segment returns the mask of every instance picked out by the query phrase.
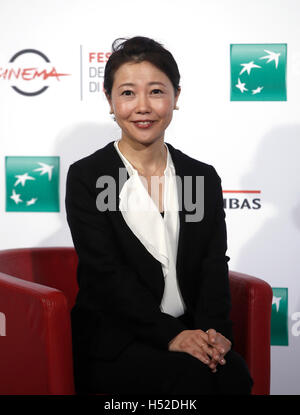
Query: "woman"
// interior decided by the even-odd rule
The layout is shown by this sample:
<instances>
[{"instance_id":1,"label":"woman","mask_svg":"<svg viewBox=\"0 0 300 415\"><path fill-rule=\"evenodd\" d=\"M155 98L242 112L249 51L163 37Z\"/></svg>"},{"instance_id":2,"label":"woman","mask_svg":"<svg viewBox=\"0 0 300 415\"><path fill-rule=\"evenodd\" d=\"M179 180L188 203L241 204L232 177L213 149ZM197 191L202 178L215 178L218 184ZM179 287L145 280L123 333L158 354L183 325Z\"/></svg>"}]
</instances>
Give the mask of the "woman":
<instances>
[{"instance_id":1,"label":"woman","mask_svg":"<svg viewBox=\"0 0 300 415\"><path fill-rule=\"evenodd\" d=\"M178 67L171 53L154 40L143 37L134 37L121 43L118 39L113 45L113 52L105 66L104 89L111 111L122 132L122 137L70 166L67 181L66 204L67 217L78 258L78 276L79 292L72 314L73 343L76 387L77 392L123 393L216 394L247 394L251 392L252 381L244 361L232 348L233 339L229 317L230 303L226 249L226 230L220 179L213 167L191 158L164 141L165 131L171 121L180 93Z\"/></svg>"}]
</instances>

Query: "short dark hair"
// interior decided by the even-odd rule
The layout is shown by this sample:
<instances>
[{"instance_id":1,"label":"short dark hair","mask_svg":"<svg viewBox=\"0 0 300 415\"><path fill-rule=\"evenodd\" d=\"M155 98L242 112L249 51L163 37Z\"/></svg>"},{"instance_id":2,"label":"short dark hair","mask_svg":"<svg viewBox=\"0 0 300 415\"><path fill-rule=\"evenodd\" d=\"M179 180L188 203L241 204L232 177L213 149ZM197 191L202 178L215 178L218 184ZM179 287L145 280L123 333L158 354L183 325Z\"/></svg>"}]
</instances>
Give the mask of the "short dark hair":
<instances>
[{"instance_id":1,"label":"short dark hair","mask_svg":"<svg viewBox=\"0 0 300 415\"><path fill-rule=\"evenodd\" d=\"M175 93L176 94L180 87L179 88L180 75L177 64L172 54L161 44L150 38L139 36L137 36L129 39L119 38L114 41L112 45L112 52L105 66L104 81L104 88L106 93L110 98L112 90L115 72L118 70L120 66L128 62L132 62L139 63L143 61L148 61L167 75L173 85Z\"/></svg>"}]
</instances>

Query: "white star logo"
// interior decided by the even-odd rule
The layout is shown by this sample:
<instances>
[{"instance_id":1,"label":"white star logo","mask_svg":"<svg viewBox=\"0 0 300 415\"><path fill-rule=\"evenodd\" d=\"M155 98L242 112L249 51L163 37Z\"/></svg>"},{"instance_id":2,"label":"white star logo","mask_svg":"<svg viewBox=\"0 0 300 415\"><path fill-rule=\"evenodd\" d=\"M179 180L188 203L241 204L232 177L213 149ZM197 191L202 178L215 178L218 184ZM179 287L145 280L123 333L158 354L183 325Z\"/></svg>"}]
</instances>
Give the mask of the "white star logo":
<instances>
[{"instance_id":1,"label":"white star logo","mask_svg":"<svg viewBox=\"0 0 300 415\"><path fill-rule=\"evenodd\" d=\"M40 175L48 174L49 181L51 181L52 175L52 171L54 167L52 164L52 166L45 163L39 162L38 163L41 167L33 170L34 171L41 171Z\"/></svg>"},{"instance_id":2,"label":"white star logo","mask_svg":"<svg viewBox=\"0 0 300 415\"><path fill-rule=\"evenodd\" d=\"M248 63L244 63L240 65L244 67L243 68L240 73L239 75L240 75L246 71L250 76L251 69L256 68L260 68L262 67L255 64L254 65L254 61L252 61Z\"/></svg>"},{"instance_id":3,"label":"white star logo","mask_svg":"<svg viewBox=\"0 0 300 415\"><path fill-rule=\"evenodd\" d=\"M17 178L19 179L15 182L14 186L16 186L20 183L21 183L23 187L24 187L24 186L26 182L26 180L35 180L35 178L28 175L28 173L26 173L22 175L15 175L16 179Z\"/></svg>"},{"instance_id":4,"label":"white star logo","mask_svg":"<svg viewBox=\"0 0 300 415\"><path fill-rule=\"evenodd\" d=\"M246 89L245 86L246 84L245 83L241 83L240 78L238 78L238 84L234 85L238 88L239 88L242 93L245 91L248 91L247 87Z\"/></svg>"},{"instance_id":5,"label":"white star logo","mask_svg":"<svg viewBox=\"0 0 300 415\"><path fill-rule=\"evenodd\" d=\"M260 93L263 88L264 87L257 87L257 89L253 90L252 89L252 94L256 94Z\"/></svg>"},{"instance_id":6,"label":"white star logo","mask_svg":"<svg viewBox=\"0 0 300 415\"><path fill-rule=\"evenodd\" d=\"M268 63L274 60L276 69L277 69L279 60L280 53L276 53L271 51L265 50L263 50L269 54L265 56L260 58L261 59L268 59L267 63Z\"/></svg>"},{"instance_id":7,"label":"white star logo","mask_svg":"<svg viewBox=\"0 0 300 415\"><path fill-rule=\"evenodd\" d=\"M20 194L16 194L15 190L13 188L12 193L13 194L9 197L13 200L14 200L14 201L17 205L19 202L23 202L20 198L21 195Z\"/></svg>"},{"instance_id":8,"label":"white star logo","mask_svg":"<svg viewBox=\"0 0 300 415\"><path fill-rule=\"evenodd\" d=\"M25 203L27 204L25 205L29 206L35 204L35 203L37 200L37 198L33 198Z\"/></svg>"},{"instance_id":9,"label":"white star logo","mask_svg":"<svg viewBox=\"0 0 300 415\"><path fill-rule=\"evenodd\" d=\"M274 304L276 305L276 309L277 313L279 311L280 301L282 298L283 297L279 297L273 296L272 302L272 306Z\"/></svg>"}]
</instances>

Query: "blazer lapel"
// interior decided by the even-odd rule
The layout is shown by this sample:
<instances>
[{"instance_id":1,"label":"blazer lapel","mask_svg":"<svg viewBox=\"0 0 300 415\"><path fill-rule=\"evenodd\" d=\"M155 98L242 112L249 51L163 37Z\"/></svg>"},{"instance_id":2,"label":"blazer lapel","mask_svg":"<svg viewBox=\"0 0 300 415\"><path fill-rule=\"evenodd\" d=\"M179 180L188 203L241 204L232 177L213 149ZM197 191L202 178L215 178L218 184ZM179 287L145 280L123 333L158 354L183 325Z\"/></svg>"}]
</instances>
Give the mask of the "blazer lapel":
<instances>
[{"instance_id":1,"label":"blazer lapel","mask_svg":"<svg viewBox=\"0 0 300 415\"><path fill-rule=\"evenodd\" d=\"M169 258L166 241L165 228L163 220L155 204L142 183L138 175L135 172L128 180L123 187L119 196L120 200L119 208L125 221L132 231L154 258L155 258L164 265L164 269L169 267Z\"/></svg>"},{"instance_id":2,"label":"blazer lapel","mask_svg":"<svg viewBox=\"0 0 300 415\"><path fill-rule=\"evenodd\" d=\"M185 207L183 202L184 188L184 176L188 174L185 167L184 158L181 152L177 150L170 144L166 143L167 144L174 164L176 175L178 178L177 184L177 188L179 208L179 224L180 222L179 231L177 257L176 268L178 277L180 278L182 261L184 257L184 246L186 230L186 223L185 218L186 212Z\"/></svg>"}]
</instances>

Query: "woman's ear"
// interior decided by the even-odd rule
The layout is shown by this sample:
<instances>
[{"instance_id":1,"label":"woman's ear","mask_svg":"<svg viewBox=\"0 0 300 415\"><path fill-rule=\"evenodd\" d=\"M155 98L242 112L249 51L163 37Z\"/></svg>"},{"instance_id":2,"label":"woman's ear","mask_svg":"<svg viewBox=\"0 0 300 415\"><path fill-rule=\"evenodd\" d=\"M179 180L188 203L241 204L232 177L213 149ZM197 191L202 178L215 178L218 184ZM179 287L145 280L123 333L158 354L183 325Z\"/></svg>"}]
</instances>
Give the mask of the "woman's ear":
<instances>
[{"instance_id":1,"label":"woman's ear","mask_svg":"<svg viewBox=\"0 0 300 415\"><path fill-rule=\"evenodd\" d=\"M181 87L179 86L177 90L175 95L174 106L175 109L178 109L177 104L178 99L181 92Z\"/></svg>"},{"instance_id":2,"label":"woman's ear","mask_svg":"<svg viewBox=\"0 0 300 415\"><path fill-rule=\"evenodd\" d=\"M110 107L110 114L113 114L114 112L113 110L111 96L106 92L108 91L104 90L105 95Z\"/></svg>"}]
</instances>

